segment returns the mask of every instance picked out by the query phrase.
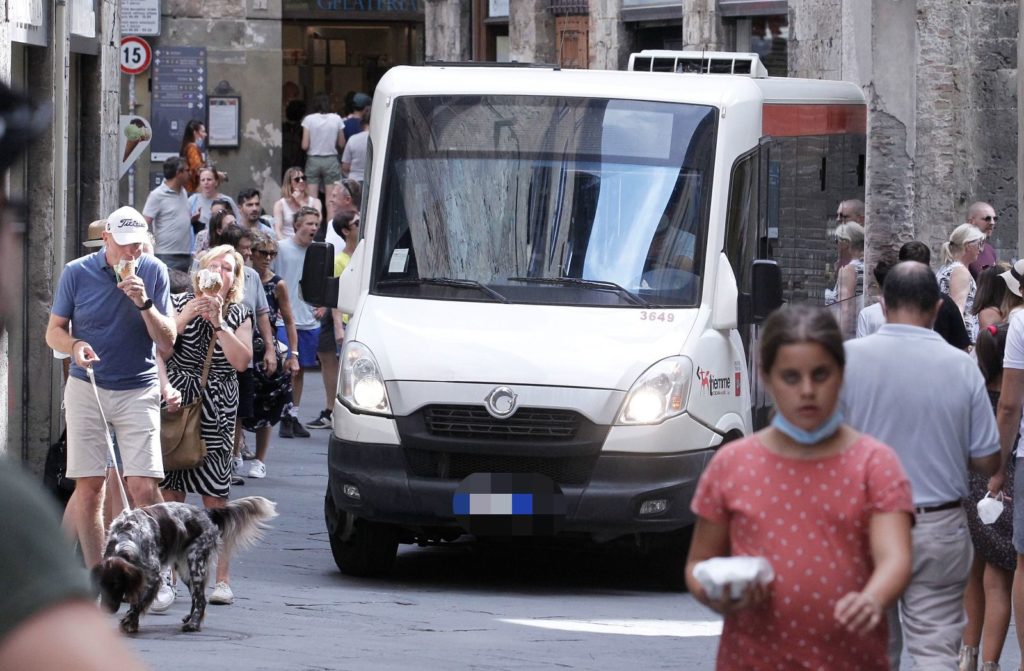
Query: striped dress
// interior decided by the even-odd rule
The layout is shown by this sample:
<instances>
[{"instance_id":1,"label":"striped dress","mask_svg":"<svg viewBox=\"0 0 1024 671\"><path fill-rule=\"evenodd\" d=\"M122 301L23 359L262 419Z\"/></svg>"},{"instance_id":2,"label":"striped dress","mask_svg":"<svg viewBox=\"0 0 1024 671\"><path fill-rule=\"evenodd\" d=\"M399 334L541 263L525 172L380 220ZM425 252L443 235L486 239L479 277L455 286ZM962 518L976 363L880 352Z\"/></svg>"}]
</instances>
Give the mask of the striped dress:
<instances>
[{"instance_id":1,"label":"striped dress","mask_svg":"<svg viewBox=\"0 0 1024 671\"><path fill-rule=\"evenodd\" d=\"M214 350L207 383L202 395L201 433L206 443L208 452L203 462L194 468L167 472L160 488L215 497L228 498L232 468L231 457L238 402L238 384L236 371L227 360L221 348L218 344ZM178 335L172 356L166 364L169 383L180 391L182 405L193 402L199 394L202 371L214 331L210 323L201 317L196 317L187 326L185 332ZM230 304L222 323L234 329L251 316L250 309L242 304ZM189 292L170 296L176 313L181 313L187 303L195 297Z\"/></svg>"}]
</instances>

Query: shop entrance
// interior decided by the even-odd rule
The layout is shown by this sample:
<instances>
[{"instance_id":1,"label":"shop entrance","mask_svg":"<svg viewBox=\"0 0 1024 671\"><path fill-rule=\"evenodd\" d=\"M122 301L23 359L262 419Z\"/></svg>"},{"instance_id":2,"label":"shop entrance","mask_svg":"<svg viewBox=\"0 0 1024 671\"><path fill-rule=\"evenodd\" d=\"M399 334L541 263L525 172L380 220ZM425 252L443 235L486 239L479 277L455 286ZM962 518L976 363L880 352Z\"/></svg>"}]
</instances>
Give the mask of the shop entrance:
<instances>
[{"instance_id":1,"label":"shop entrance","mask_svg":"<svg viewBox=\"0 0 1024 671\"><path fill-rule=\"evenodd\" d=\"M372 96L378 81L391 66L423 63L423 24L415 22L341 22L325 21L312 24L308 22L284 21L282 25L284 128L283 167L302 164L301 149L291 136L296 134L301 141L300 121L310 108L314 95L325 93L330 98L332 110L343 116L349 114L352 96L359 91Z\"/></svg>"}]
</instances>

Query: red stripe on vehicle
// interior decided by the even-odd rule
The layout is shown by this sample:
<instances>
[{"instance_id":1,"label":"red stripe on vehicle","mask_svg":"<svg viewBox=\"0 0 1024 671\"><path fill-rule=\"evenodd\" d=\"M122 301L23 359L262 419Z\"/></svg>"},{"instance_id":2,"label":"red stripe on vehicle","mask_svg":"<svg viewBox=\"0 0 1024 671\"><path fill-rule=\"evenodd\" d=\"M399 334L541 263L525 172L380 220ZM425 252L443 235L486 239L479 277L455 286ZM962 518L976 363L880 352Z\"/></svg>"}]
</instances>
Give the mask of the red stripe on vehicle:
<instances>
[{"instance_id":1,"label":"red stripe on vehicle","mask_svg":"<svg viewBox=\"0 0 1024 671\"><path fill-rule=\"evenodd\" d=\"M851 133L866 133L866 106L853 104L764 104L762 114L762 135L778 137L793 136L814 136Z\"/></svg>"}]
</instances>

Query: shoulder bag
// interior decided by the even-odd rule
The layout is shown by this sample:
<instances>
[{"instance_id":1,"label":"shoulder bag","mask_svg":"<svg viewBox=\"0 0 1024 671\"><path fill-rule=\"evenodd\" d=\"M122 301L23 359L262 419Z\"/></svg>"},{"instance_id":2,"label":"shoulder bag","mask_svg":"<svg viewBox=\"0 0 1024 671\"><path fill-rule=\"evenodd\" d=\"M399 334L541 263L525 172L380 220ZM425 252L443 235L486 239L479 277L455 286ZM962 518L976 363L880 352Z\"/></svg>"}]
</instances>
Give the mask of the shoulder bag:
<instances>
[{"instance_id":1,"label":"shoulder bag","mask_svg":"<svg viewBox=\"0 0 1024 671\"><path fill-rule=\"evenodd\" d=\"M190 469L200 465L207 453L207 446L201 434L202 400L202 393L206 385L216 342L216 334L213 335L202 373L198 396L193 402L183 406L176 412L169 412L165 407L161 409L161 424L160 435L164 471Z\"/></svg>"}]
</instances>

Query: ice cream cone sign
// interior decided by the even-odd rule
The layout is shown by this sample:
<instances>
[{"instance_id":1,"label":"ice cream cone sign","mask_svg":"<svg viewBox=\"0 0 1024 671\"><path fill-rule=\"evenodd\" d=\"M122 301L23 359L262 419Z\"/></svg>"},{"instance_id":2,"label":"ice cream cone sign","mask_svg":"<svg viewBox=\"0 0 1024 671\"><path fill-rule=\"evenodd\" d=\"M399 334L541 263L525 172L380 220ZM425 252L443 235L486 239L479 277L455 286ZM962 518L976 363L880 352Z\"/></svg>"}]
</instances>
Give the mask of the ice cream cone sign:
<instances>
[{"instance_id":1,"label":"ice cream cone sign","mask_svg":"<svg viewBox=\"0 0 1024 671\"><path fill-rule=\"evenodd\" d=\"M144 152L151 142L152 136L152 130L148 121L141 117L133 115L120 115L119 145L120 155L122 159L119 176L123 176L129 168Z\"/></svg>"}]
</instances>

